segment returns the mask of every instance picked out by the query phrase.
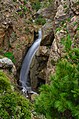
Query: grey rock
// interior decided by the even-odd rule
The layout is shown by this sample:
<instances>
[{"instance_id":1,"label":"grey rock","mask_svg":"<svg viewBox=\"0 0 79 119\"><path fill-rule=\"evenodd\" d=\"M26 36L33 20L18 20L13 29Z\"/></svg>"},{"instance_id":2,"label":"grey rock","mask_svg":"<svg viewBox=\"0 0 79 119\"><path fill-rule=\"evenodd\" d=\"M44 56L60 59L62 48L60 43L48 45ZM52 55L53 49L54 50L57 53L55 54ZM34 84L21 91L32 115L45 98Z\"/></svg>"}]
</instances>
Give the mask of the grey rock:
<instances>
[{"instance_id":1,"label":"grey rock","mask_svg":"<svg viewBox=\"0 0 79 119\"><path fill-rule=\"evenodd\" d=\"M11 68L12 73L15 74L16 74L16 68L12 61L8 58L6 57L2 58L0 60L0 68L2 68L6 69L7 68Z\"/></svg>"}]
</instances>

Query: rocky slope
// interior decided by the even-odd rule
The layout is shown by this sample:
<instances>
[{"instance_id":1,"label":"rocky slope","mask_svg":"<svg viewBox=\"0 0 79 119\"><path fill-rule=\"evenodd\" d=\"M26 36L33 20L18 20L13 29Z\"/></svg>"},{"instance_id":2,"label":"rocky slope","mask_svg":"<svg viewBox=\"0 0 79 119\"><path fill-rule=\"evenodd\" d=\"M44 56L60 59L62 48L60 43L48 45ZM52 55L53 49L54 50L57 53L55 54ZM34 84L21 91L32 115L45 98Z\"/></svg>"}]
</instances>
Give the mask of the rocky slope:
<instances>
[{"instance_id":1,"label":"rocky slope","mask_svg":"<svg viewBox=\"0 0 79 119\"><path fill-rule=\"evenodd\" d=\"M18 1L14 2L11 0L4 0L4 2L1 0L0 3L0 52L3 53L8 52L12 52L14 56L16 61L15 64L18 70L19 66L20 68L22 58L27 50L31 45L33 41L34 35L34 30L35 30L32 19L32 8L29 2L25 3L21 1Z\"/></svg>"},{"instance_id":2,"label":"rocky slope","mask_svg":"<svg viewBox=\"0 0 79 119\"><path fill-rule=\"evenodd\" d=\"M4 57L6 56L11 59L14 63L18 72L19 68L20 70L21 64L26 53L28 49L32 44L34 39L34 35L36 28L35 24L33 22L33 18L32 18L35 12L32 9L31 3L29 1L27 2L16 0L1 0L0 3L0 56L1 54L0 58L2 62L2 58L4 55ZM6 68L3 67L1 61L0 63L0 68L5 70ZM19 74L17 73L15 74L18 74L18 78L19 76ZM5 61L4 64L6 64ZM7 61L8 63L8 60Z\"/></svg>"}]
</instances>

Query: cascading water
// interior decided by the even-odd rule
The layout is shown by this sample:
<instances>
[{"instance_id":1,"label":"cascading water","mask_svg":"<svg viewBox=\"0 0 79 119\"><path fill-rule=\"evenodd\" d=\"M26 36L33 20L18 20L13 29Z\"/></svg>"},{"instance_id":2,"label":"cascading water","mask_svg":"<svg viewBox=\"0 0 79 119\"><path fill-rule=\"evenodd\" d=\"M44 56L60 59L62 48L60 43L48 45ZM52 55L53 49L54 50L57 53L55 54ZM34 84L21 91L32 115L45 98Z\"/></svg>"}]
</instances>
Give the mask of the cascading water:
<instances>
[{"instance_id":1,"label":"cascading water","mask_svg":"<svg viewBox=\"0 0 79 119\"><path fill-rule=\"evenodd\" d=\"M38 32L38 37L30 48L26 55L24 59L20 73L20 82L22 85L22 91L27 93L28 90L28 93L34 93L31 89L31 87L30 80L28 76L31 62L33 58L33 57L38 49L40 45L40 43L42 39L42 31L40 28Z\"/></svg>"}]
</instances>

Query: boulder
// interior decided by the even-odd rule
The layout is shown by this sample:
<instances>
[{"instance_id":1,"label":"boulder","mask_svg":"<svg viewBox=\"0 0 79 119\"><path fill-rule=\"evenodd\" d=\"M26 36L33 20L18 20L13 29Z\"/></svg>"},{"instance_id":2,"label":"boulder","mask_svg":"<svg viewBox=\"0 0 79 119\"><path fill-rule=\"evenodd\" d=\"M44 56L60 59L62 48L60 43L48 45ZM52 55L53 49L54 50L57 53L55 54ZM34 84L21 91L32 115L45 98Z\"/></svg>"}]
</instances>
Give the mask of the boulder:
<instances>
[{"instance_id":1,"label":"boulder","mask_svg":"<svg viewBox=\"0 0 79 119\"><path fill-rule=\"evenodd\" d=\"M16 68L12 61L8 58L6 57L4 57L0 59L0 68L5 69L11 69L11 71L15 76L16 72Z\"/></svg>"}]
</instances>

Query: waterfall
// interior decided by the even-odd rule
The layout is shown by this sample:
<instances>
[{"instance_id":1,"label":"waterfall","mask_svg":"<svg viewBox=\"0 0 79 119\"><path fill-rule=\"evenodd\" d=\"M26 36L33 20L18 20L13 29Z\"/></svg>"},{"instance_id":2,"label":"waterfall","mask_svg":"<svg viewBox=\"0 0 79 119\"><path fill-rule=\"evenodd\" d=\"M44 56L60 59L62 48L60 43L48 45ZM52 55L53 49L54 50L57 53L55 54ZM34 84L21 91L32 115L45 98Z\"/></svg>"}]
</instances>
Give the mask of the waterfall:
<instances>
[{"instance_id":1,"label":"waterfall","mask_svg":"<svg viewBox=\"0 0 79 119\"><path fill-rule=\"evenodd\" d=\"M38 37L28 51L26 55L22 64L22 67L20 73L20 82L22 85L22 91L24 92L28 92L26 91L30 92L34 92L31 90L31 87L30 80L28 76L31 62L33 58L33 57L38 49L40 45L40 43L42 39L42 31L40 28L38 32Z\"/></svg>"}]
</instances>

